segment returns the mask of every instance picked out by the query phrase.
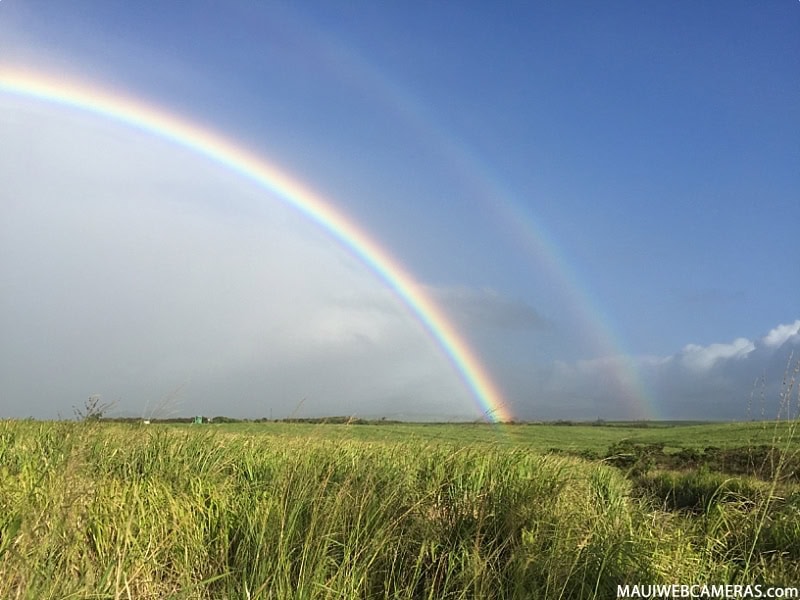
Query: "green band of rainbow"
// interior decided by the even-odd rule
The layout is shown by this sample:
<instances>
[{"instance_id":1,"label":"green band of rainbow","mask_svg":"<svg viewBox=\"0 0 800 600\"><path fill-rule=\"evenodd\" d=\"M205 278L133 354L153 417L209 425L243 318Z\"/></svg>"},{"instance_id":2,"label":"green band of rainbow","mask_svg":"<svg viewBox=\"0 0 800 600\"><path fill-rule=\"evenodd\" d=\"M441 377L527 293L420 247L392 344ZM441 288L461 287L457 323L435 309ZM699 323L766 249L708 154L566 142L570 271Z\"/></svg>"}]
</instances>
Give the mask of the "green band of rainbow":
<instances>
[{"instance_id":1,"label":"green band of rainbow","mask_svg":"<svg viewBox=\"0 0 800 600\"><path fill-rule=\"evenodd\" d=\"M132 126L189 149L255 182L318 224L351 251L392 288L442 349L476 400L484 417L495 422L508 421L512 418L497 387L470 347L441 310L396 260L395 260L361 229L323 198L263 159L222 136L139 101L111 93L101 89L54 76L0 67L0 91L80 109Z\"/></svg>"}]
</instances>

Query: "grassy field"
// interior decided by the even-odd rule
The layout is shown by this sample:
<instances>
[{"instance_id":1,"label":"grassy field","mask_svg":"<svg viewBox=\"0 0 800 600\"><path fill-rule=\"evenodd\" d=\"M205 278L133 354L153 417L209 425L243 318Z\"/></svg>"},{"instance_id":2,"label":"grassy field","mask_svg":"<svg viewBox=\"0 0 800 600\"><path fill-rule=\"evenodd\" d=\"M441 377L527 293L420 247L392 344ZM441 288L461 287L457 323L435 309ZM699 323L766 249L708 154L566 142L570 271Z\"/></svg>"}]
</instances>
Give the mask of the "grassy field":
<instances>
[{"instance_id":1,"label":"grassy field","mask_svg":"<svg viewBox=\"0 0 800 600\"><path fill-rule=\"evenodd\" d=\"M342 441L448 443L460 446L477 444L529 449L538 452L554 449L578 452L585 451L602 452L623 439L642 444L662 444L674 450L686 448L703 449L707 447L732 448L770 444L793 437L794 421L749 422L705 423L642 423L638 422L602 424L549 424L488 425L483 423L437 424L376 423L345 425L333 425L318 423L289 423L279 422L257 423L221 423L202 426L220 432L246 434L262 434L289 439L310 439Z\"/></svg>"},{"instance_id":2,"label":"grassy field","mask_svg":"<svg viewBox=\"0 0 800 600\"><path fill-rule=\"evenodd\" d=\"M796 585L800 578L800 491L798 487L796 422L669 425L460 425L247 423L192 426L0 421L0 598L366 598L395 599L616 598L616 585L672 583Z\"/></svg>"}]
</instances>

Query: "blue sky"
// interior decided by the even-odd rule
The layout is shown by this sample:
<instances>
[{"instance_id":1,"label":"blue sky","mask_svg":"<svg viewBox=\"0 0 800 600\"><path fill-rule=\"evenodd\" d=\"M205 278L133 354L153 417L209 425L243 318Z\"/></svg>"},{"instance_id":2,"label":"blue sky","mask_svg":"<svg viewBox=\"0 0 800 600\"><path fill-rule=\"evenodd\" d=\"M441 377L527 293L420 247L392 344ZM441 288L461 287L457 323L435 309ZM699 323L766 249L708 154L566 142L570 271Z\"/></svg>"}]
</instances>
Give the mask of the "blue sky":
<instances>
[{"instance_id":1,"label":"blue sky","mask_svg":"<svg viewBox=\"0 0 800 600\"><path fill-rule=\"evenodd\" d=\"M322 194L371 234L422 283L463 332L520 418L746 418L754 383L762 378L775 413L781 376L800 341L800 264L796 238L800 215L800 6L797 2L435 3L222 2L174 3L83 2L59 3L0 1L0 66L56 73L147 102L218 131L259 153ZM91 392L117 402L119 414L137 414L172 397L179 411L283 416L290 413L387 415L411 418L473 418L477 409L447 362L379 280L334 241L251 186L173 147L95 116L0 93L5 188L0 190L5 258L0 257L0 274L9 282L3 307L2 398L10 416L67 414ZM86 309L70 281L102 281L96 307ZM167 286L164 303L153 302L154 287ZM210 291L224 274L230 293ZM101 349L75 352L85 338Z\"/></svg>"}]
</instances>

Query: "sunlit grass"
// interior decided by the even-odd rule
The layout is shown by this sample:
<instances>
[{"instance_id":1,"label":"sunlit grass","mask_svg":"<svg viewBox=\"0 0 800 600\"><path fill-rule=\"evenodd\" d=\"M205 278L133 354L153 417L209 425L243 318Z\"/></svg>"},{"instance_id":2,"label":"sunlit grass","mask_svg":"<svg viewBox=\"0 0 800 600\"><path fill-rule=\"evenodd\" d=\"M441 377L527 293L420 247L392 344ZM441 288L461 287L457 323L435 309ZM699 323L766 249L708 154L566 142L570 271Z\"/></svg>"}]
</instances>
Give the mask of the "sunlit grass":
<instances>
[{"instance_id":1,"label":"sunlit grass","mask_svg":"<svg viewBox=\"0 0 800 600\"><path fill-rule=\"evenodd\" d=\"M773 444L776 439L789 439L795 448L800 448L800 441L793 435L793 422L777 421L706 423L683 424L678 421L666 426L657 422L647 423L634 422L600 426L589 423L562 424L540 423L508 425L488 425L483 423L427 424L409 423L334 425L308 423L252 422L213 424L205 427L223 432L280 437L287 439L325 439L339 441L399 442L418 441L422 443L485 444L496 446L523 447L537 451L546 451L557 448L563 451L583 451L604 452L613 444L623 439L642 444L662 444L673 449L692 447L701 449L712 446L722 449Z\"/></svg>"},{"instance_id":2,"label":"sunlit grass","mask_svg":"<svg viewBox=\"0 0 800 600\"><path fill-rule=\"evenodd\" d=\"M719 474L646 474L652 493L642 495L645 479L626 478L624 471L596 461L532 451L523 444L459 442L453 439L374 440L306 435L261 435L209 427L175 427L77 423L0 422L0 597L19 598L585 598L614 598L617 583L790 583L800 577L800 532L797 497L777 497L790 488L741 479L735 485Z\"/></svg>"}]
</instances>

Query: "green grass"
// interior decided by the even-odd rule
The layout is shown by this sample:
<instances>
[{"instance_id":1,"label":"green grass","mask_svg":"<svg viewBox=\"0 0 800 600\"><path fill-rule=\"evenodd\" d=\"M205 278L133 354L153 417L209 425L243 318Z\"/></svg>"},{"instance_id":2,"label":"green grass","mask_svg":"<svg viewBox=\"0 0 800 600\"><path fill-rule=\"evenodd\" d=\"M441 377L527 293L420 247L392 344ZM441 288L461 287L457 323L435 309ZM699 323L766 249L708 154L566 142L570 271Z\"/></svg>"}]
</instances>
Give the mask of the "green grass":
<instances>
[{"instance_id":1,"label":"green grass","mask_svg":"<svg viewBox=\"0 0 800 600\"><path fill-rule=\"evenodd\" d=\"M499 428L483 425L319 425L274 423L185 426L16 422L0 421L0 598L140 598L409 599L614 598L617 583L725 583L791 585L800 579L800 506L793 482L778 472L773 482L708 472L615 469L607 459L588 461L571 455L547 453L553 447L602 453L621 441L699 449L708 445L729 448L789 437L785 425L717 424L659 427L520 425Z\"/></svg>"},{"instance_id":2,"label":"green grass","mask_svg":"<svg viewBox=\"0 0 800 600\"><path fill-rule=\"evenodd\" d=\"M672 422L668 424L660 423L618 423L601 425L583 424L566 425L544 424L492 425L480 423L444 424L393 423L387 424L361 424L355 425L270 422L212 424L200 426L225 433L260 434L290 439L321 439L339 441L450 443L462 446L468 444L484 444L544 451L557 448L563 451L580 452L584 451L603 452L622 439L643 444L663 444L670 449L718 447L723 449L773 444L778 439L791 439L794 447L800 448L800 439L792 436L793 422L776 422L688 423ZM186 425L175 425L180 429Z\"/></svg>"}]
</instances>

